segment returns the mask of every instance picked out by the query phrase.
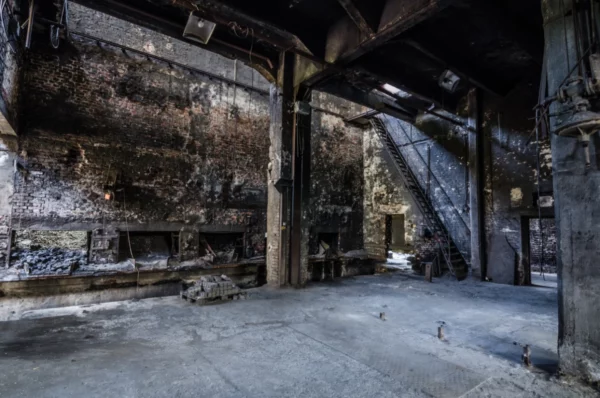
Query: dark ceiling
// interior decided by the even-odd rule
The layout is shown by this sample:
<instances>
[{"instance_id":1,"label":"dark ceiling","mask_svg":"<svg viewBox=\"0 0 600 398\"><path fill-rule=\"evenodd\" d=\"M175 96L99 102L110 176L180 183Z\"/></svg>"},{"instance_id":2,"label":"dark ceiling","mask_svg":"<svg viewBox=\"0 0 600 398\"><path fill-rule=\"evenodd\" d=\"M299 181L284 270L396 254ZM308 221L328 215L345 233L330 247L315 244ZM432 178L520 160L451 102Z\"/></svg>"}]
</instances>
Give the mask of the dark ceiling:
<instances>
[{"instance_id":1,"label":"dark ceiling","mask_svg":"<svg viewBox=\"0 0 600 398\"><path fill-rule=\"evenodd\" d=\"M328 90L359 102L363 101L366 92L386 82L413 94L411 98L395 99L408 113L433 105L453 109L469 88L477 86L494 95L504 96L523 80L539 75L543 53L543 36L540 0L227 0L74 0L84 5L153 29L180 39L188 16L192 10L219 24L206 48L251 63L272 80L276 77L281 51L290 51L302 56L296 78L297 84ZM441 74L448 68L462 78L457 90L451 94L438 85Z\"/></svg>"}]
</instances>

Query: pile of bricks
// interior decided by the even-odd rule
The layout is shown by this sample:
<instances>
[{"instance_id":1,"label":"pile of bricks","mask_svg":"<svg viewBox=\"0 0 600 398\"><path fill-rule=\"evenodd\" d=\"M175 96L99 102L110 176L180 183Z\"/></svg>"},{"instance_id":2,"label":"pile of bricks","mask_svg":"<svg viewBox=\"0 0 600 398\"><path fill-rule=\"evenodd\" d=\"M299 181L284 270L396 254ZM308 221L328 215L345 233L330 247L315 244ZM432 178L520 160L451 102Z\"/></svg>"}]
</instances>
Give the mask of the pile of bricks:
<instances>
[{"instance_id":1,"label":"pile of bricks","mask_svg":"<svg viewBox=\"0 0 600 398\"><path fill-rule=\"evenodd\" d=\"M181 298L193 303L204 304L217 301L242 300L247 298L247 294L238 287L225 275L219 276L203 276L198 280L182 282Z\"/></svg>"}]
</instances>

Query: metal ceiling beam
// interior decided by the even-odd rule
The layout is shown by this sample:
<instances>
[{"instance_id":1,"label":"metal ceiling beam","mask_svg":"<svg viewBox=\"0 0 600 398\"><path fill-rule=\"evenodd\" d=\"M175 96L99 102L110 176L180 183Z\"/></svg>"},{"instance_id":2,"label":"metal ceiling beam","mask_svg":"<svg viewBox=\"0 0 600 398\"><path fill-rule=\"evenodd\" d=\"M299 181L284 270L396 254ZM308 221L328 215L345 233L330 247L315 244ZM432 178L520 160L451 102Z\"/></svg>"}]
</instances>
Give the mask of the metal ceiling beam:
<instances>
[{"instance_id":1,"label":"metal ceiling beam","mask_svg":"<svg viewBox=\"0 0 600 398\"><path fill-rule=\"evenodd\" d=\"M445 60L437 56L427 49L422 45L416 41L410 39L406 39L401 42L419 51L434 61L453 72L457 75L462 79L482 89L487 92L497 96L501 95L498 91L489 87L488 86L472 77L473 73L469 71L471 73L466 73L462 70L457 69L455 66L450 64Z\"/></svg>"},{"instance_id":2,"label":"metal ceiling beam","mask_svg":"<svg viewBox=\"0 0 600 398\"><path fill-rule=\"evenodd\" d=\"M355 39L354 35L332 30L328 36L326 45L327 51L326 60L340 66L348 65L362 56L377 49L392 39L423 21L438 13L457 0L415 0L407 2L406 0L388 0L384 8L379 28L375 34L356 44L347 42ZM308 86L314 86L336 72L334 68L326 67L308 78L302 83Z\"/></svg>"},{"instance_id":3,"label":"metal ceiling beam","mask_svg":"<svg viewBox=\"0 0 600 398\"><path fill-rule=\"evenodd\" d=\"M248 29L247 34L271 44L281 49L288 49L292 48L301 52L310 53L307 47L302 43L298 37L269 23L246 14L236 9L216 1L208 0L196 0L195 4L198 8L190 7L191 3L184 0L173 0L173 4L189 10L197 10L199 14L203 14L208 18L222 25L231 27L233 23L237 23L242 29Z\"/></svg>"},{"instance_id":4,"label":"metal ceiling beam","mask_svg":"<svg viewBox=\"0 0 600 398\"><path fill-rule=\"evenodd\" d=\"M73 0L78 4L155 31L165 35L190 44L219 54L229 58L242 60L249 65L255 68L270 81L274 81L277 69L277 60L268 55L262 54L255 47L252 51L214 37L205 45L186 39L182 36L185 21L179 22L164 16L160 9L154 8L149 3L142 9L129 0Z\"/></svg>"},{"instance_id":5,"label":"metal ceiling beam","mask_svg":"<svg viewBox=\"0 0 600 398\"><path fill-rule=\"evenodd\" d=\"M537 64L541 66L544 49L544 41L543 30L537 29L535 24L527 24L515 19L509 10L501 5L494 1L488 1L472 0L469 2L470 12L481 17L474 21L486 26L490 29L496 32L500 36L511 42L517 43L522 49L530 55Z\"/></svg>"},{"instance_id":6,"label":"metal ceiling beam","mask_svg":"<svg viewBox=\"0 0 600 398\"><path fill-rule=\"evenodd\" d=\"M337 81L329 81L318 89L319 90L364 106L399 119L414 123L418 114L418 110L400 105L391 97L383 94L374 90L368 91L361 90L353 86L347 82Z\"/></svg>"},{"instance_id":7,"label":"metal ceiling beam","mask_svg":"<svg viewBox=\"0 0 600 398\"><path fill-rule=\"evenodd\" d=\"M358 28L364 37L369 37L373 36L375 32L369 25L364 17L352 0L337 0L340 4L345 10L350 18L353 22Z\"/></svg>"}]
</instances>

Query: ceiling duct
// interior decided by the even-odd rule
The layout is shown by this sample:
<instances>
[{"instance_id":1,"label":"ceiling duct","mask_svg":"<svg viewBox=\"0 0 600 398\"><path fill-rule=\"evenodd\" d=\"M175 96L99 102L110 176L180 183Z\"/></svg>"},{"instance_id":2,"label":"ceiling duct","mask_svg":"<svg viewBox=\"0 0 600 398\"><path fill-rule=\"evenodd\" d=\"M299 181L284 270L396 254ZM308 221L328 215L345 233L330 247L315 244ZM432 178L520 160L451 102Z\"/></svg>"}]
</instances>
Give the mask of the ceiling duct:
<instances>
[{"instance_id":1,"label":"ceiling duct","mask_svg":"<svg viewBox=\"0 0 600 398\"><path fill-rule=\"evenodd\" d=\"M216 23L207 20L200 17L196 15L192 12L189 17L183 33L184 38L198 42L202 44L207 44L211 37L213 33L216 26Z\"/></svg>"}]
</instances>

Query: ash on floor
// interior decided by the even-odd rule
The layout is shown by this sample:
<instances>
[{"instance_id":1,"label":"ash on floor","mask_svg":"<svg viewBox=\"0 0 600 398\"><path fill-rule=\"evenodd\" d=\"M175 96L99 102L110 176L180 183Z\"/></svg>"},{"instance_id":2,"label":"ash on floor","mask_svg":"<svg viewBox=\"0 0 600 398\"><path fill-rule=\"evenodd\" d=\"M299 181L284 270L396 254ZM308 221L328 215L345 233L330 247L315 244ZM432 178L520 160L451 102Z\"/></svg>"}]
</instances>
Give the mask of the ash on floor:
<instances>
[{"instance_id":1,"label":"ash on floor","mask_svg":"<svg viewBox=\"0 0 600 398\"><path fill-rule=\"evenodd\" d=\"M568 379L556 377L558 318L556 290L542 287L520 287L470 281L458 282L448 279L436 279L430 284L421 277L396 272L382 275L348 278L327 284L319 283L300 290L259 288L251 290L251 299L214 306L192 306L177 297L23 312L0 305L0 319L19 319L0 323L0 389L2 397L167 397L184 396L207 397L464 397L468 398L551 397L598 397L597 391ZM533 368L525 368L521 363L522 348L514 343L531 344ZM438 340L437 329L443 320L445 340ZM378 316L385 311L385 322Z\"/></svg>"}]
</instances>

